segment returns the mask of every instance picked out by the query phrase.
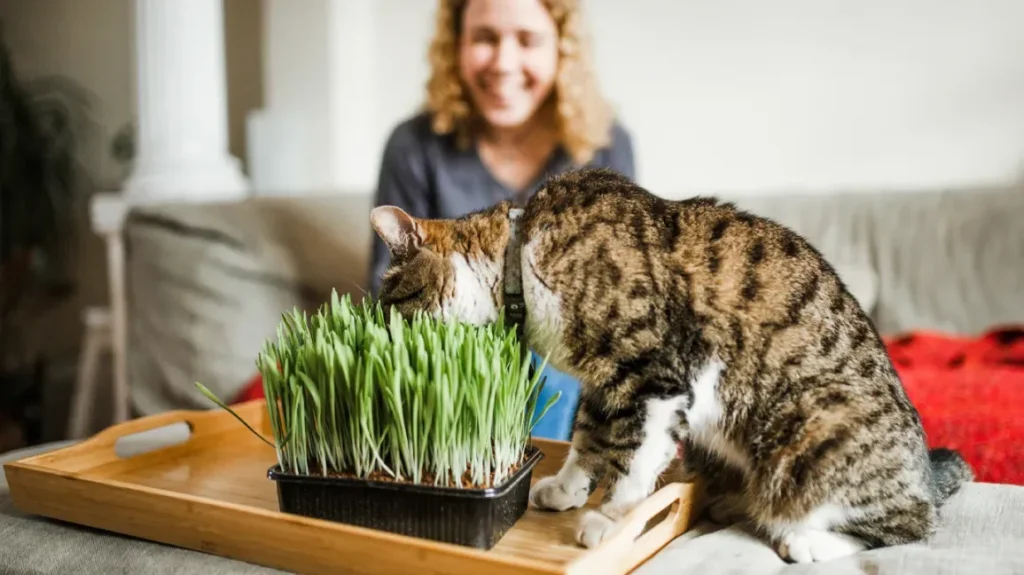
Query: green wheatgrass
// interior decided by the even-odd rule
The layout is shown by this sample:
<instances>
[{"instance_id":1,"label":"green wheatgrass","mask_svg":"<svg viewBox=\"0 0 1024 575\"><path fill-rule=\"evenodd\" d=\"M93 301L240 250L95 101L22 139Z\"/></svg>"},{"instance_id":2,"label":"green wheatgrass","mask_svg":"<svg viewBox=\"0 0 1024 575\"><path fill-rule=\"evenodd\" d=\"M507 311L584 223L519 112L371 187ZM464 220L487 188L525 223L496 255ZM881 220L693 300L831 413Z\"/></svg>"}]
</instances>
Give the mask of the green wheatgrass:
<instances>
[{"instance_id":1,"label":"green wheatgrass","mask_svg":"<svg viewBox=\"0 0 1024 575\"><path fill-rule=\"evenodd\" d=\"M262 376L267 405L272 409L271 424L279 464L285 473L328 475L334 473L366 478L383 474L397 480L455 487L500 485L522 464L534 425L560 397L560 393L550 399L536 419L532 418L542 385L539 367L531 378L529 354L523 353L516 331L505 325L503 312L496 323L483 326L437 320L421 313L407 321L393 308L387 316L380 305L366 298L358 305L334 292L330 301L310 317L296 310L283 316L276 343L267 340L255 363ZM232 411L198 382L198 389L223 408Z\"/></svg>"}]
</instances>

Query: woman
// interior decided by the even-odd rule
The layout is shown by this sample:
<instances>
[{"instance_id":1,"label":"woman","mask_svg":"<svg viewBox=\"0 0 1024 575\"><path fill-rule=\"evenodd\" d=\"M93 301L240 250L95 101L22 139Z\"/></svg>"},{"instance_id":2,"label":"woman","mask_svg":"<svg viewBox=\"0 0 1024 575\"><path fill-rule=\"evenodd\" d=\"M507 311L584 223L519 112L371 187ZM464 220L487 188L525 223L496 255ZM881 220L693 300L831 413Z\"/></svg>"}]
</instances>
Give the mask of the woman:
<instances>
[{"instance_id":1,"label":"woman","mask_svg":"<svg viewBox=\"0 0 1024 575\"><path fill-rule=\"evenodd\" d=\"M611 168L634 180L633 154L629 135L614 120L609 106L600 94L585 42L578 0L440 0L435 35L429 53L432 70L427 89L426 110L396 127L385 146L375 205L394 205L419 218L450 218L488 207L505 199L523 202L536 192L547 176L572 168L588 166ZM545 370L546 384L537 405L541 407L554 392L563 396L534 429L535 435L568 441L579 392L577 381L549 367ZM389 263L389 251L374 233L370 287L374 297L379 293L381 278Z\"/></svg>"},{"instance_id":2,"label":"woman","mask_svg":"<svg viewBox=\"0 0 1024 575\"><path fill-rule=\"evenodd\" d=\"M585 41L578 0L440 0L435 36L429 51L431 70L425 111L397 126L389 137L383 155L375 205L394 205L419 218L452 218L509 199L523 202L531 196L548 176L572 168L586 166L611 168L634 180L633 153L629 136L614 120L609 106L600 94ZM545 370L546 384L537 406L543 406L551 394L560 391L563 396L533 431L537 436L568 440L578 399L578 382L550 367ZM373 296L379 293L381 278L389 263L389 252L377 234L373 234L370 287ZM258 377L240 399L263 397Z\"/></svg>"},{"instance_id":3,"label":"woman","mask_svg":"<svg viewBox=\"0 0 1024 575\"><path fill-rule=\"evenodd\" d=\"M441 0L437 15L435 36L429 50L431 69L425 111L395 127L385 146L375 205L396 205L417 218L455 218L508 199L524 203L550 175L583 165L611 168L634 180L633 152L629 136L617 122L599 91L584 36L579 0ZM370 283L371 293L376 296L389 261L388 249L374 233Z\"/></svg>"}]
</instances>

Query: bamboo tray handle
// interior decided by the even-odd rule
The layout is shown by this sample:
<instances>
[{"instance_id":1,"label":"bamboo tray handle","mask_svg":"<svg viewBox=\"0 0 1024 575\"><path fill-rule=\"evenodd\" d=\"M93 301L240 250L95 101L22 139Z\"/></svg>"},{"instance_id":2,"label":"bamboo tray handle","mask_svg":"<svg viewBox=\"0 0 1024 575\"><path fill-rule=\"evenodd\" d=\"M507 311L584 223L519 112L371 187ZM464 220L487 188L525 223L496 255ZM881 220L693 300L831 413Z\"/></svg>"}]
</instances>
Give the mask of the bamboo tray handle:
<instances>
[{"instance_id":1,"label":"bamboo tray handle","mask_svg":"<svg viewBox=\"0 0 1024 575\"><path fill-rule=\"evenodd\" d=\"M123 438L181 423L187 424L189 431L188 438L160 448L183 445L198 438L241 427L241 423L228 413L220 409L208 410L175 410L131 420L108 427L79 443L60 450L64 452L87 452L92 453L113 452L117 442ZM258 432L262 426L260 420L265 404L264 400L257 400L231 406L233 410ZM273 443L272 438L267 439Z\"/></svg>"},{"instance_id":2,"label":"bamboo tray handle","mask_svg":"<svg viewBox=\"0 0 1024 575\"><path fill-rule=\"evenodd\" d=\"M686 531L692 522L694 506L693 498L697 491L694 484L677 482L665 486L648 497L621 520L615 533L595 549L584 555L570 566L567 572L574 575L590 575L602 573L623 573L631 570L652 556L668 543ZM641 535L647 522L671 505L677 505L662 521Z\"/></svg>"},{"instance_id":3,"label":"bamboo tray handle","mask_svg":"<svg viewBox=\"0 0 1024 575\"><path fill-rule=\"evenodd\" d=\"M222 414L214 412L207 412L196 410L175 410L124 422L105 428L84 442L96 447L103 445L112 445L121 438L161 428L180 423L188 424L191 433L190 438L206 430L204 423Z\"/></svg>"}]
</instances>

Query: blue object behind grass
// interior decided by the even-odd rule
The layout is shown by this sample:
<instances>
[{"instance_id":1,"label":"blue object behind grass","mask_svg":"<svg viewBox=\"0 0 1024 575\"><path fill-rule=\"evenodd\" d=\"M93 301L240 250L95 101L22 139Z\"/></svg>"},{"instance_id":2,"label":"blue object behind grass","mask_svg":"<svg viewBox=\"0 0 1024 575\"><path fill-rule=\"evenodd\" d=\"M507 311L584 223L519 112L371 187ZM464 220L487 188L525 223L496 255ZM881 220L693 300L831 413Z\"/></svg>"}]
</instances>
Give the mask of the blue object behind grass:
<instances>
[{"instance_id":1,"label":"blue object behind grass","mask_svg":"<svg viewBox=\"0 0 1024 575\"><path fill-rule=\"evenodd\" d=\"M544 387L539 396L534 416L538 415L550 398L559 392L562 394L558 401L553 405L533 429L532 435L541 438L566 441L570 440L574 418L579 399L579 384L576 379L548 365L543 368ZM531 352L533 366L535 370L543 361L541 357Z\"/></svg>"}]
</instances>

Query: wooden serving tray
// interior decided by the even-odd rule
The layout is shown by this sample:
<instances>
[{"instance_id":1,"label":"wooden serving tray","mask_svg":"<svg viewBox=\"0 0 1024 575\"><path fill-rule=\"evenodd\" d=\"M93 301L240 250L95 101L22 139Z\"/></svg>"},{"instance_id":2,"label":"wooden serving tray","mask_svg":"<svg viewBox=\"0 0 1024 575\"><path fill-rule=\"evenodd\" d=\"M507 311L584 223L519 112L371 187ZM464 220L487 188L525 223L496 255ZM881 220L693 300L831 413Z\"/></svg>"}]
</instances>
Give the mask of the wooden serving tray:
<instances>
[{"instance_id":1,"label":"wooden serving tray","mask_svg":"<svg viewBox=\"0 0 1024 575\"><path fill-rule=\"evenodd\" d=\"M586 550L573 541L581 510L556 513L530 509L493 549L485 551L279 512L275 483L267 478L267 470L276 463L275 451L260 441L224 410L170 412L118 424L81 443L4 465L14 506L25 512L294 572L311 574L344 573L376 574L414 572L418 574L622 574L631 571L688 528L699 510L694 503L698 487L689 483L671 483L658 490L624 520L622 529L596 549ZM192 431L186 441L122 459L114 450L119 438L182 422ZM555 473L568 453L568 443L535 439L546 456L534 470L533 481ZM244 420L267 436L271 436L264 399L233 407ZM600 503L601 492L598 488L587 505L592 508ZM634 539L655 516L666 517Z\"/></svg>"}]
</instances>

